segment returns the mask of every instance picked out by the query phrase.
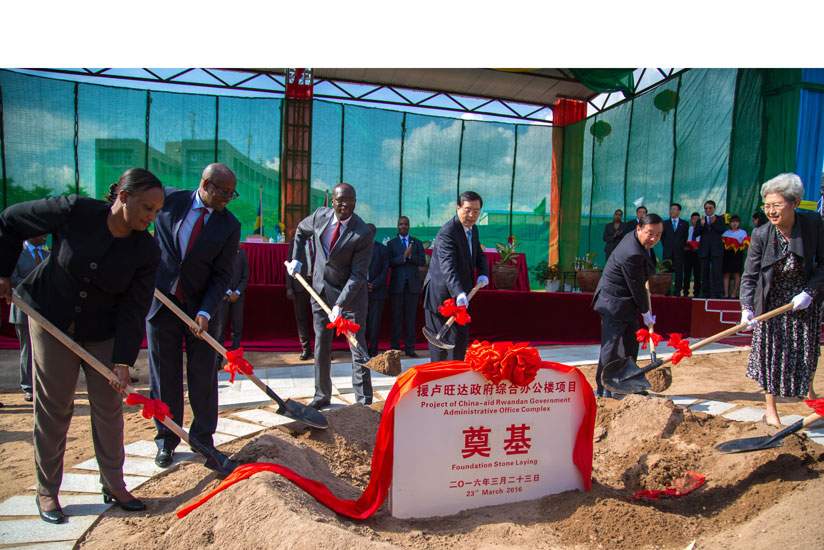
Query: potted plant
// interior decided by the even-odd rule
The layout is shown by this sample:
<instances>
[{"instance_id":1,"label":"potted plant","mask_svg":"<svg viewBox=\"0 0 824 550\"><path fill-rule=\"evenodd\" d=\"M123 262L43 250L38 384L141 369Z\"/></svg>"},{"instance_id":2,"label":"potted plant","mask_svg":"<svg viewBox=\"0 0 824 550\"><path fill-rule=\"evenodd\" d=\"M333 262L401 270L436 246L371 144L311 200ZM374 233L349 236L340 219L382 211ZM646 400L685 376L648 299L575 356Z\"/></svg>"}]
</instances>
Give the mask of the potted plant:
<instances>
[{"instance_id":1,"label":"potted plant","mask_svg":"<svg viewBox=\"0 0 824 550\"><path fill-rule=\"evenodd\" d=\"M418 266L420 280L422 283L425 279L428 272L430 261L431 263L431 255L425 253L425 264ZM434 240L427 240L422 242L423 250L427 250L432 247Z\"/></svg>"},{"instance_id":2,"label":"potted plant","mask_svg":"<svg viewBox=\"0 0 824 550\"><path fill-rule=\"evenodd\" d=\"M576 276L576 281L580 292L593 293L596 289L601 276L601 271L593 261L597 253L587 253L581 258L576 258L575 262Z\"/></svg>"},{"instance_id":3,"label":"potted plant","mask_svg":"<svg viewBox=\"0 0 824 550\"><path fill-rule=\"evenodd\" d=\"M671 286L673 278L673 273L671 272L672 262L669 258L658 262L656 268L656 273L652 274L649 280L650 295L662 296L667 295Z\"/></svg>"},{"instance_id":4,"label":"potted plant","mask_svg":"<svg viewBox=\"0 0 824 550\"><path fill-rule=\"evenodd\" d=\"M560 276L561 272L559 264L549 265L547 261L543 261L535 265L531 270L534 279L542 286L544 286L547 292L556 292L560 290Z\"/></svg>"},{"instance_id":5,"label":"potted plant","mask_svg":"<svg viewBox=\"0 0 824 550\"><path fill-rule=\"evenodd\" d=\"M500 256L500 260L493 266L492 272L492 276L494 283L496 289L505 290L512 290L518 277L518 272L517 259L513 256L518 245L511 237L509 241L505 244L501 243L495 243L497 251Z\"/></svg>"}]
</instances>

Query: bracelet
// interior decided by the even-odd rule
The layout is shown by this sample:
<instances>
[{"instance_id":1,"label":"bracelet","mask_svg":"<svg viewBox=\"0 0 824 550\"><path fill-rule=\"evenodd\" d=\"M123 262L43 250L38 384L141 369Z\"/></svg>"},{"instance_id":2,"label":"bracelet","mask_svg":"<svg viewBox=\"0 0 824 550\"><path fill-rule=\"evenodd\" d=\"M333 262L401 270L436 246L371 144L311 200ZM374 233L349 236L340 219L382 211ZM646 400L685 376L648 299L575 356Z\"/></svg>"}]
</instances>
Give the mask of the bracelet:
<instances>
[{"instance_id":1,"label":"bracelet","mask_svg":"<svg viewBox=\"0 0 824 550\"><path fill-rule=\"evenodd\" d=\"M125 367L127 369L131 368L129 367L131 366L127 364L115 363L113 364L113 368L121 367Z\"/></svg>"}]
</instances>

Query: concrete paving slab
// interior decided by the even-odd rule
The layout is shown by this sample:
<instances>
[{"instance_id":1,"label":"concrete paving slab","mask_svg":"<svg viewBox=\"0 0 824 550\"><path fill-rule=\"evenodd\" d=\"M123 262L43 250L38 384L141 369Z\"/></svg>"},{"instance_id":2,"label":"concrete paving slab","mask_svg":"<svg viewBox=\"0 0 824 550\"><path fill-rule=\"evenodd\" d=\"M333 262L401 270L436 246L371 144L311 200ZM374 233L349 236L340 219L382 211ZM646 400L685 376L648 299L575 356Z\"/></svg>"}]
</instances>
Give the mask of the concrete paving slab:
<instances>
[{"instance_id":1,"label":"concrete paving slab","mask_svg":"<svg viewBox=\"0 0 824 550\"><path fill-rule=\"evenodd\" d=\"M4 547L3 550L73 550L76 541L72 540L73 541L66 541L54 542L39 544L29 544L18 546Z\"/></svg>"},{"instance_id":2,"label":"concrete paving slab","mask_svg":"<svg viewBox=\"0 0 824 550\"><path fill-rule=\"evenodd\" d=\"M703 401L688 407L691 410L697 412L702 412L713 415L719 415L737 406L734 404L717 401L707 400L709 401Z\"/></svg>"},{"instance_id":3,"label":"concrete paving slab","mask_svg":"<svg viewBox=\"0 0 824 550\"><path fill-rule=\"evenodd\" d=\"M792 415L782 416L778 418L782 425L788 426L804 418L803 416L795 414Z\"/></svg>"},{"instance_id":4,"label":"concrete paving slab","mask_svg":"<svg viewBox=\"0 0 824 550\"><path fill-rule=\"evenodd\" d=\"M244 436L263 430L262 426L225 418L218 418L217 427L217 431L223 433L236 436Z\"/></svg>"},{"instance_id":5,"label":"concrete paving slab","mask_svg":"<svg viewBox=\"0 0 824 550\"><path fill-rule=\"evenodd\" d=\"M743 408L732 410L720 416L736 421L757 422L761 421L765 414L765 410L754 407L743 407Z\"/></svg>"},{"instance_id":6,"label":"concrete paving slab","mask_svg":"<svg viewBox=\"0 0 824 550\"><path fill-rule=\"evenodd\" d=\"M0 522L0 540L5 544L13 544L60 541L76 541L87 531L98 518L98 515L84 515L82 516L68 516L66 523L56 525L46 523L39 518L35 519L23 519Z\"/></svg>"},{"instance_id":7,"label":"concrete paving slab","mask_svg":"<svg viewBox=\"0 0 824 550\"><path fill-rule=\"evenodd\" d=\"M69 516L99 515L109 508L112 504L103 504L102 495L82 494L84 495L60 495L59 500L64 512ZM34 493L27 495L19 495L12 497L0 504L0 516L38 516Z\"/></svg>"},{"instance_id":8,"label":"concrete paving slab","mask_svg":"<svg viewBox=\"0 0 824 550\"><path fill-rule=\"evenodd\" d=\"M690 397L674 396L670 396L670 400L671 399L675 405L682 407L687 407L692 404L699 400L695 398Z\"/></svg>"},{"instance_id":9,"label":"concrete paving slab","mask_svg":"<svg viewBox=\"0 0 824 550\"><path fill-rule=\"evenodd\" d=\"M375 390L372 392L376 395L380 396L384 401L387 399L390 392L389 390Z\"/></svg>"},{"instance_id":10,"label":"concrete paving slab","mask_svg":"<svg viewBox=\"0 0 824 550\"><path fill-rule=\"evenodd\" d=\"M237 439L237 437L232 435L225 434L219 433L215 433L213 436L213 443L215 447L222 445Z\"/></svg>"},{"instance_id":11,"label":"concrete paving slab","mask_svg":"<svg viewBox=\"0 0 824 550\"><path fill-rule=\"evenodd\" d=\"M162 473L167 468L161 468L154 463L154 459L132 457L128 456L124 462L123 470L124 474L149 477ZM72 467L76 469L98 471L98 465L96 460L92 459ZM180 462L182 458L178 453L175 453L175 462ZM188 453L190 457L192 453Z\"/></svg>"},{"instance_id":12,"label":"concrete paving slab","mask_svg":"<svg viewBox=\"0 0 824 550\"><path fill-rule=\"evenodd\" d=\"M286 389L282 392L277 392L280 397L284 399L290 398L294 399L301 398L312 398L315 392L313 380L311 385L301 385L288 389Z\"/></svg>"},{"instance_id":13,"label":"concrete paving slab","mask_svg":"<svg viewBox=\"0 0 824 550\"><path fill-rule=\"evenodd\" d=\"M250 389L246 391L235 391L231 388L224 390L219 390L218 401L218 409L221 410L240 408L251 406L262 406L271 403L271 400L265 393L254 387L254 389ZM276 392L280 395L281 392Z\"/></svg>"},{"instance_id":14,"label":"concrete paving slab","mask_svg":"<svg viewBox=\"0 0 824 550\"><path fill-rule=\"evenodd\" d=\"M293 366L289 367L293 379L297 385L299 379L306 379L314 381L314 365L302 365L300 366Z\"/></svg>"},{"instance_id":15,"label":"concrete paving slab","mask_svg":"<svg viewBox=\"0 0 824 550\"><path fill-rule=\"evenodd\" d=\"M293 420L265 409L252 409L254 410L243 411L235 413L233 416L239 417L251 422L255 422L266 427L270 427L290 422L294 421Z\"/></svg>"},{"instance_id":16,"label":"concrete paving slab","mask_svg":"<svg viewBox=\"0 0 824 550\"><path fill-rule=\"evenodd\" d=\"M93 493L101 494L101 487L99 475L67 473L63 475L60 489L61 493L66 492ZM124 479L127 489L131 491L146 482L150 478L141 476L134 476L124 475ZM32 485L28 489L36 491L36 485Z\"/></svg>"}]
</instances>

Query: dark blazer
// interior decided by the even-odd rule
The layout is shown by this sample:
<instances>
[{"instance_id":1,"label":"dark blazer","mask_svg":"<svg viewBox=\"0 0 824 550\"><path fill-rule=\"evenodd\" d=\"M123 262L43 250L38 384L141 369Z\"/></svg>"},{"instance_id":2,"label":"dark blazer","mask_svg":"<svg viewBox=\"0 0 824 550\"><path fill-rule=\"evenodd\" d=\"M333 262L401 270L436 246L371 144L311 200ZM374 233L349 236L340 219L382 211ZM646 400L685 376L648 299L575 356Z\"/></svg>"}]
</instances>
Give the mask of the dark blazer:
<instances>
[{"instance_id":1,"label":"dark blazer","mask_svg":"<svg viewBox=\"0 0 824 550\"><path fill-rule=\"evenodd\" d=\"M312 239L315 253L315 259L311 282L313 288L318 294L325 293L325 299L329 308L338 305L345 311L357 311L368 307L368 295L366 280L372 248L374 243L372 231L360 217L353 213L328 256L321 243L321 236L334 215L334 211L327 207L321 207L300 222L295 233L295 246L303 248L307 239ZM293 249L292 259L299 259L299 253Z\"/></svg>"},{"instance_id":2,"label":"dark blazer","mask_svg":"<svg viewBox=\"0 0 824 550\"><path fill-rule=\"evenodd\" d=\"M604 231L603 239L606 243L604 250L607 256L609 256L623 237L627 234L629 227L627 223L621 222L616 230L612 221L611 221L606 224ZM620 230L622 233L616 237L616 233Z\"/></svg>"},{"instance_id":3,"label":"dark blazer","mask_svg":"<svg viewBox=\"0 0 824 550\"><path fill-rule=\"evenodd\" d=\"M243 297L250 278L248 264L248 257L246 252L243 248L238 248L237 253L234 258L233 265L233 272L231 280L227 290L232 291L237 290Z\"/></svg>"},{"instance_id":4,"label":"dark blazer","mask_svg":"<svg viewBox=\"0 0 824 550\"><path fill-rule=\"evenodd\" d=\"M777 239L777 229L769 222L753 230L751 241L740 286L740 300L742 308L753 310L756 316L766 312L766 305L773 274L773 266L780 258ZM789 242L789 250L804 259L804 275L807 280L806 291L820 304L824 299L824 233L824 223L818 213L797 211Z\"/></svg>"},{"instance_id":5,"label":"dark blazer","mask_svg":"<svg viewBox=\"0 0 824 550\"><path fill-rule=\"evenodd\" d=\"M710 225L706 223L702 225L700 219L694 230L694 237L701 236L697 252L699 258L706 258L710 256L723 256L724 250L724 244L721 236L726 229L726 226L723 215L716 215L716 221ZM707 219L703 215L701 219Z\"/></svg>"},{"instance_id":6,"label":"dark blazer","mask_svg":"<svg viewBox=\"0 0 824 550\"><path fill-rule=\"evenodd\" d=\"M15 287L21 283L37 266L36 261L26 245L24 243L18 262L13 271L11 277L11 284ZM23 324L27 323L28 316L24 313L13 303L10 306L9 322L16 324ZM41 247L40 251L42 260L44 260L50 255L50 251L46 250Z\"/></svg>"},{"instance_id":7,"label":"dark blazer","mask_svg":"<svg viewBox=\"0 0 824 550\"><path fill-rule=\"evenodd\" d=\"M424 308L436 312L446 299L455 298L463 292L468 294L473 286L475 269L481 275L489 276L486 256L480 245L478 226L473 226L471 254L464 229L457 216L443 225L436 235L430 266L423 286L424 295L423 300Z\"/></svg>"},{"instance_id":8,"label":"dark blazer","mask_svg":"<svg viewBox=\"0 0 824 550\"><path fill-rule=\"evenodd\" d=\"M663 231L661 241L663 250L662 259L665 260L683 256L688 236L689 222L679 218L677 230L673 230L672 218L668 218L663 221Z\"/></svg>"},{"instance_id":9,"label":"dark blazer","mask_svg":"<svg viewBox=\"0 0 824 550\"><path fill-rule=\"evenodd\" d=\"M157 276L156 287L171 297L171 287L179 276L185 300L184 309L190 317L195 318L198 311L205 311L213 318L232 279L234 261L240 236L240 223L229 210L213 210L195 243L182 261L178 235L178 231L192 204L197 190L182 190L168 187L164 189L166 196L164 205L155 220L155 237L162 251L162 257ZM148 316L150 320L163 305L156 298L152 303Z\"/></svg>"},{"instance_id":10,"label":"dark blazer","mask_svg":"<svg viewBox=\"0 0 824 550\"><path fill-rule=\"evenodd\" d=\"M297 259L301 264L300 274L311 284L311 275L310 271L311 263L311 258L307 258L305 246L296 249L294 239L290 244L290 248L289 257ZM287 275L285 277L285 285L286 289L291 289L295 292L306 292L305 288L293 277Z\"/></svg>"},{"instance_id":11,"label":"dark blazer","mask_svg":"<svg viewBox=\"0 0 824 550\"><path fill-rule=\"evenodd\" d=\"M639 222L637 218L633 218L633 219L626 223L627 227L626 231L624 234L624 236L632 232L635 232Z\"/></svg>"},{"instance_id":12,"label":"dark blazer","mask_svg":"<svg viewBox=\"0 0 824 550\"><path fill-rule=\"evenodd\" d=\"M389 293L400 293L404 291L408 281L410 293L418 294L422 291L422 287L418 267L426 264L426 257L423 246L420 240L408 235L412 250L405 262L403 256L405 249L400 237L393 238L387 244L391 272L389 286Z\"/></svg>"},{"instance_id":13,"label":"dark blazer","mask_svg":"<svg viewBox=\"0 0 824 550\"><path fill-rule=\"evenodd\" d=\"M649 310L648 298L645 283L655 271L656 259L653 251L644 247L634 233L622 239L607 261L595 292L591 305L597 312L609 315L620 320L631 320L637 317L639 310L642 314Z\"/></svg>"},{"instance_id":14,"label":"dark blazer","mask_svg":"<svg viewBox=\"0 0 824 550\"><path fill-rule=\"evenodd\" d=\"M17 294L62 331L74 323L74 340L100 341L115 337L111 362L132 365L136 359L143 336L143 323L150 303L161 253L154 239L145 231L134 231L125 238L114 238L106 224L111 207L103 201L71 195L19 203L8 208L0 214L0 275L9 276L17 263L24 239L49 233L53 235L53 252L16 289Z\"/></svg>"},{"instance_id":15,"label":"dark blazer","mask_svg":"<svg viewBox=\"0 0 824 550\"><path fill-rule=\"evenodd\" d=\"M369 298L375 300L385 300L388 294L387 289L387 282L389 274L389 253L386 246L381 243L375 241L371 254L367 281L373 285L373 290L369 294Z\"/></svg>"}]
</instances>

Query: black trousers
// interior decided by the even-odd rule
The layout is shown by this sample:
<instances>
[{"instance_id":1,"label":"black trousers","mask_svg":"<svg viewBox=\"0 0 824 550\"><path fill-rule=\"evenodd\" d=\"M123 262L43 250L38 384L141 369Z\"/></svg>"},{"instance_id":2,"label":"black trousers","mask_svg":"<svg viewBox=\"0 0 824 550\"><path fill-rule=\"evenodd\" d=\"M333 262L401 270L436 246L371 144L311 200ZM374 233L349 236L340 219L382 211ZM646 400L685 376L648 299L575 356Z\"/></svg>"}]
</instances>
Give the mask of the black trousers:
<instances>
[{"instance_id":1,"label":"black trousers","mask_svg":"<svg viewBox=\"0 0 824 550\"><path fill-rule=\"evenodd\" d=\"M310 332L311 300L309 293L302 289L294 291L294 298L293 305L299 339L301 347L303 352L312 353L312 333Z\"/></svg>"},{"instance_id":2,"label":"black trousers","mask_svg":"<svg viewBox=\"0 0 824 550\"><path fill-rule=\"evenodd\" d=\"M683 275L683 292L684 296L689 296L691 276L693 279L693 297L699 297L701 293L702 282L701 269L700 263L698 259L696 251L687 251L684 256Z\"/></svg>"},{"instance_id":3,"label":"black trousers","mask_svg":"<svg viewBox=\"0 0 824 550\"><path fill-rule=\"evenodd\" d=\"M454 323L444 337L445 342L454 343L455 347L451 349L442 349L429 342L430 362L434 362L451 360L464 361L468 342L468 326ZM424 308L425 318L425 326L436 335L446 322L448 318L442 316L436 312Z\"/></svg>"},{"instance_id":4,"label":"black trousers","mask_svg":"<svg viewBox=\"0 0 824 550\"><path fill-rule=\"evenodd\" d=\"M379 338L381 323L385 302L385 298L374 299L370 294L368 305L366 324L366 337L367 347L370 357L374 357L378 352Z\"/></svg>"},{"instance_id":5,"label":"black trousers","mask_svg":"<svg viewBox=\"0 0 824 550\"><path fill-rule=\"evenodd\" d=\"M639 327L637 316L630 320L621 320L604 313L600 313L601 321L601 345L596 376L596 382L598 394L603 395L604 388L602 380L602 374L605 366L611 362L621 358L629 357L636 361L638 352L639 343L635 334Z\"/></svg>"},{"instance_id":6,"label":"black trousers","mask_svg":"<svg viewBox=\"0 0 824 550\"><path fill-rule=\"evenodd\" d=\"M416 340L415 330L417 306L420 294L406 291L400 293L394 293L390 294L390 298L392 314L391 349L401 349L401 337L403 333L403 350L407 352L413 352Z\"/></svg>"},{"instance_id":7,"label":"black trousers","mask_svg":"<svg viewBox=\"0 0 824 550\"><path fill-rule=\"evenodd\" d=\"M242 334L243 322L244 297L241 295L238 300L233 303L224 300L221 305L219 311L219 316L220 326L218 329L219 336L218 341L223 344L230 317L231 319L231 327L232 349L236 349L240 347Z\"/></svg>"},{"instance_id":8,"label":"black trousers","mask_svg":"<svg viewBox=\"0 0 824 550\"><path fill-rule=\"evenodd\" d=\"M703 293L704 297L719 298L723 298L723 273L722 269L723 255L714 255L700 259L703 285L704 292Z\"/></svg>"},{"instance_id":9,"label":"black trousers","mask_svg":"<svg viewBox=\"0 0 824 550\"><path fill-rule=\"evenodd\" d=\"M672 270L674 273L674 282L672 294L675 296L679 296L683 285L685 257L683 251L680 253L672 255Z\"/></svg>"}]
</instances>

